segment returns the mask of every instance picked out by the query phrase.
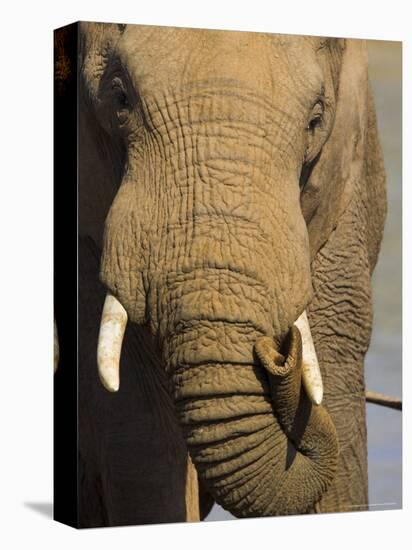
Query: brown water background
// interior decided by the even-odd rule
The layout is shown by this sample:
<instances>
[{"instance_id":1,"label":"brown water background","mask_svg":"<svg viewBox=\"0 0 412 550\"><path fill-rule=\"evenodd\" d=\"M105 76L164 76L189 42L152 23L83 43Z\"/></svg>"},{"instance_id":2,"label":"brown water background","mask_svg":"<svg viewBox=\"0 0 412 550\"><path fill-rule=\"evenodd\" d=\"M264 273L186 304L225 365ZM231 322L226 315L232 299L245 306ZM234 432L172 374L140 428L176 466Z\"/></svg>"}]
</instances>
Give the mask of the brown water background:
<instances>
[{"instance_id":1,"label":"brown water background","mask_svg":"<svg viewBox=\"0 0 412 550\"><path fill-rule=\"evenodd\" d=\"M400 397L402 385L402 271L401 267L402 245L402 163L401 159L402 121L402 51L400 42L378 41L368 41L369 61L369 73L374 93L381 144L383 149L387 178L388 212L379 260L373 277L374 319L371 344L365 360L366 385L368 389ZM371 510L397 509L402 507L402 416L400 412L367 403L369 490L369 504ZM208 517L208 521L233 519L232 515L216 504Z\"/></svg>"}]
</instances>

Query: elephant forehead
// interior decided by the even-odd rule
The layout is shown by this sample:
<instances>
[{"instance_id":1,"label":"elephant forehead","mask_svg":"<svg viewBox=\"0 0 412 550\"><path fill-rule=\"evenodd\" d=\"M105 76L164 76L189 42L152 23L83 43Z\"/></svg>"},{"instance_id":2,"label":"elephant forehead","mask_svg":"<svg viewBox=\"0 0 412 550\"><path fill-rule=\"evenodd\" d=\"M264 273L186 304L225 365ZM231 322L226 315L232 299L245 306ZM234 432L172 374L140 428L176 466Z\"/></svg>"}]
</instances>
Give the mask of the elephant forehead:
<instances>
[{"instance_id":1,"label":"elephant forehead","mask_svg":"<svg viewBox=\"0 0 412 550\"><path fill-rule=\"evenodd\" d=\"M241 90L245 87L269 98L290 93L287 83L290 79L293 89L295 82L294 75L301 64L310 74L311 61L315 60L313 42L303 37L258 33L193 29L129 26L117 45L117 50L141 95L152 95L154 90L185 88L197 83L216 84L227 84Z\"/></svg>"}]
</instances>

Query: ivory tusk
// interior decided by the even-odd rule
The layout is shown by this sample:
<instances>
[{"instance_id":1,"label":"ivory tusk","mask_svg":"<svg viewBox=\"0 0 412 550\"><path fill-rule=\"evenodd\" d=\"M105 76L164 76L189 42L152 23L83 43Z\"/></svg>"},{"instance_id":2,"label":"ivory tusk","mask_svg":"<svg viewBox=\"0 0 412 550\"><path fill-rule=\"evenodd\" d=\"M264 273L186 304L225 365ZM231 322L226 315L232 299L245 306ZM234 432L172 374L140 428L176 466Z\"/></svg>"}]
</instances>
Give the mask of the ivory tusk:
<instances>
[{"instance_id":1,"label":"ivory tusk","mask_svg":"<svg viewBox=\"0 0 412 550\"><path fill-rule=\"evenodd\" d=\"M100 379L103 385L108 391L115 392L119 390L119 367L122 344L127 322L127 312L116 298L107 293L103 309L98 340L97 357L98 371Z\"/></svg>"},{"instance_id":2,"label":"ivory tusk","mask_svg":"<svg viewBox=\"0 0 412 550\"><path fill-rule=\"evenodd\" d=\"M54 372L56 372L58 366L59 360L59 345L57 327L55 319L54 321Z\"/></svg>"},{"instance_id":3,"label":"ivory tusk","mask_svg":"<svg viewBox=\"0 0 412 550\"><path fill-rule=\"evenodd\" d=\"M300 331L302 339L302 378L305 389L308 396L313 403L317 405L321 404L323 396L323 384L319 365L306 312L305 310L294 323Z\"/></svg>"}]
</instances>

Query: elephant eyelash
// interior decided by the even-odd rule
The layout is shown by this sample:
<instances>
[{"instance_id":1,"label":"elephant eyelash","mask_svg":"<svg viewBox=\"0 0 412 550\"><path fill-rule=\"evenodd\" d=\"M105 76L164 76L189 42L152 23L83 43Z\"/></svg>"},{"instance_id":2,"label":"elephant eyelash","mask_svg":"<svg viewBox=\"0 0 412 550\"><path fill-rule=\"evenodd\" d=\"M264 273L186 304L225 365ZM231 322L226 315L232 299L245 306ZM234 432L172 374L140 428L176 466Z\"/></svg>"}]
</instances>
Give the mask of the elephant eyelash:
<instances>
[{"instance_id":1,"label":"elephant eyelash","mask_svg":"<svg viewBox=\"0 0 412 550\"><path fill-rule=\"evenodd\" d=\"M129 105L129 103L127 95L123 84L119 77L117 77L113 79L112 84L112 90L116 98L120 105L124 107Z\"/></svg>"},{"instance_id":2,"label":"elephant eyelash","mask_svg":"<svg viewBox=\"0 0 412 550\"><path fill-rule=\"evenodd\" d=\"M126 123L129 118L131 107L124 85L122 81L119 77L115 77L112 81L111 86L112 92L114 96L116 103L116 114L118 122L122 127Z\"/></svg>"},{"instance_id":3,"label":"elephant eyelash","mask_svg":"<svg viewBox=\"0 0 412 550\"><path fill-rule=\"evenodd\" d=\"M323 101L318 100L312 109L311 117L308 124L306 129L313 134L316 128L322 126L323 119L324 107Z\"/></svg>"}]
</instances>

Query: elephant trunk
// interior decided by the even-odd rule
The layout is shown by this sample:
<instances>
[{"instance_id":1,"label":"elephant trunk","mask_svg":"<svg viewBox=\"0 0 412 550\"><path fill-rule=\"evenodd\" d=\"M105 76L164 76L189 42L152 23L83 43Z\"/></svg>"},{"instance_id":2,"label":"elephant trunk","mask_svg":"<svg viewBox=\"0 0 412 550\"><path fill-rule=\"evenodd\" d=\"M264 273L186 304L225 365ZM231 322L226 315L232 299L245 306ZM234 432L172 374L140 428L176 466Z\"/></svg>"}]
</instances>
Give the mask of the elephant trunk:
<instances>
[{"instance_id":1,"label":"elephant trunk","mask_svg":"<svg viewBox=\"0 0 412 550\"><path fill-rule=\"evenodd\" d=\"M304 513L317 502L333 478L336 467L338 450L336 432L328 414L322 406L312 405L301 383L302 341L299 329L293 326L283 343L282 355L274 350L272 340L264 336L256 319L244 318L239 322L198 311L195 320L185 317L184 312L195 307L185 307L185 301L192 295L182 282L178 290L181 300L172 315L173 325L163 342L165 358L172 378L177 412L192 459L202 480L217 502L236 516L243 517ZM208 297L197 296L196 304L210 303L210 310L219 310ZM237 287L238 295L248 295L245 288ZM245 303L243 311L253 311L253 305ZM221 273L220 285L224 287Z\"/></svg>"}]
</instances>

